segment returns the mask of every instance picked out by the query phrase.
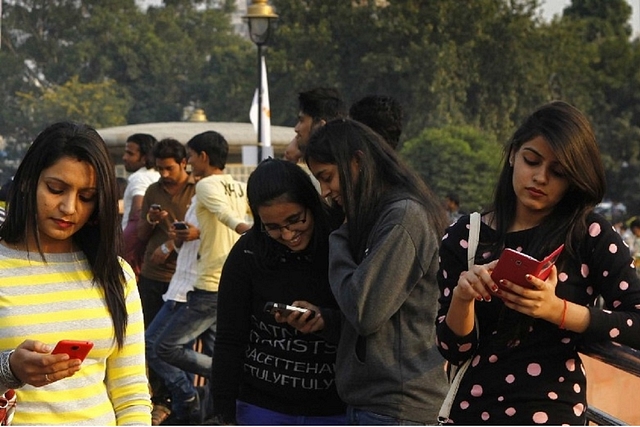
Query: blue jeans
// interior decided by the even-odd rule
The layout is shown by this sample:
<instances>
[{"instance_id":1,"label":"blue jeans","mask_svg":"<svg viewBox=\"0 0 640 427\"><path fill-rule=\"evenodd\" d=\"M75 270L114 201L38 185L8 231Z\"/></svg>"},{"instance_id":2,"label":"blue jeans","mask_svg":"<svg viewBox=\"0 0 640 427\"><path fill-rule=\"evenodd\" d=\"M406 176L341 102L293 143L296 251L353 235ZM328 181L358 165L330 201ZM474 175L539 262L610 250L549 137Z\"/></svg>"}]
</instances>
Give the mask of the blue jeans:
<instances>
[{"instance_id":1,"label":"blue jeans","mask_svg":"<svg viewBox=\"0 0 640 427\"><path fill-rule=\"evenodd\" d=\"M171 392L172 410L176 412L178 416L184 418L186 409L184 402L196 394L196 390L193 381L193 375L165 362L158 357L156 350L158 338L168 328L174 323L174 319L179 307L184 306L184 303L169 300L165 302L145 332L146 354L147 365L162 379L166 387ZM193 342L185 344L192 347Z\"/></svg>"},{"instance_id":2,"label":"blue jeans","mask_svg":"<svg viewBox=\"0 0 640 427\"><path fill-rule=\"evenodd\" d=\"M200 375L205 378L210 378L217 317L217 309L218 293L195 289L187 294L187 303L179 307L172 318L172 324L165 328L158 338L156 344L156 353L161 360L185 371ZM202 337L203 347L203 352L198 352L186 344L193 342L198 337Z\"/></svg>"},{"instance_id":3,"label":"blue jeans","mask_svg":"<svg viewBox=\"0 0 640 427\"><path fill-rule=\"evenodd\" d=\"M143 276L139 276L137 287L139 291L142 306L145 330L148 328L164 303L162 296L168 289L169 282L163 282L147 278ZM150 386L153 392L153 399L154 403L159 403L166 404L171 394L165 385L161 377L156 373L154 369L150 368L148 374Z\"/></svg>"},{"instance_id":4,"label":"blue jeans","mask_svg":"<svg viewBox=\"0 0 640 427\"><path fill-rule=\"evenodd\" d=\"M348 405L347 410L347 420L349 425L422 425L426 425L423 423L399 419L393 417L372 412L358 409ZM434 420L434 425L438 423Z\"/></svg>"},{"instance_id":5,"label":"blue jeans","mask_svg":"<svg viewBox=\"0 0 640 427\"><path fill-rule=\"evenodd\" d=\"M238 400L236 403L236 419L239 425L346 425L346 418L344 414L328 416L312 416L290 415L277 412L243 402Z\"/></svg>"}]
</instances>

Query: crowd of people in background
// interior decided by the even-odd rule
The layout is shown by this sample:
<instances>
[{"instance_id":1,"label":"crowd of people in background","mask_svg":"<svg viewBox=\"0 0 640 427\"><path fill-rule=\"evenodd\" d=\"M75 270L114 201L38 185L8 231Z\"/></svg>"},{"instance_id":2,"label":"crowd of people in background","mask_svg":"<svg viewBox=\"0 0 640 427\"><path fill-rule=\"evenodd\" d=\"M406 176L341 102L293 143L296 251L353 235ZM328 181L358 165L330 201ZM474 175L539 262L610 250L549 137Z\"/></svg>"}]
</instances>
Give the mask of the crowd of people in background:
<instances>
[{"instance_id":1,"label":"crowd of people in background","mask_svg":"<svg viewBox=\"0 0 640 427\"><path fill-rule=\"evenodd\" d=\"M0 228L0 392L14 391L19 402L13 424L158 425L240 424L376 425L475 424L585 424L586 380L577 349L577 342L611 340L640 349L640 280L633 265L640 267L640 218L617 230L596 209L605 194L604 170L591 125L581 111L562 101L547 103L528 116L506 145L492 205L480 214L478 251L469 255L472 220L453 191L440 198L396 153L402 131L402 107L392 96L368 95L348 107L336 89L320 87L299 93L296 132L282 159L262 160L244 184L226 172L229 144L222 134L208 130L185 142L136 133L127 138L123 160L129 178L119 183L103 139L88 125L62 122L49 126L35 139L6 190L6 217ZM540 259L558 247L564 248L546 280L528 275L524 284L491 275L507 247ZM94 346L84 360L51 351L58 340L91 340ZM456 368L462 366L455 389L449 386ZM594 303L599 296L606 308Z\"/></svg>"},{"instance_id":2,"label":"crowd of people in background","mask_svg":"<svg viewBox=\"0 0 640 427\"><path fill-rule=\"evenodd\" d=\"M619 201L605 201L600 203L596 206L595 211L605 217L608 221L612 223L613 227L618 234L621 235L631 254L635 263L637 272L640 274L640 215L630 215L625 204Z\"/></svg>"}]
</instances>

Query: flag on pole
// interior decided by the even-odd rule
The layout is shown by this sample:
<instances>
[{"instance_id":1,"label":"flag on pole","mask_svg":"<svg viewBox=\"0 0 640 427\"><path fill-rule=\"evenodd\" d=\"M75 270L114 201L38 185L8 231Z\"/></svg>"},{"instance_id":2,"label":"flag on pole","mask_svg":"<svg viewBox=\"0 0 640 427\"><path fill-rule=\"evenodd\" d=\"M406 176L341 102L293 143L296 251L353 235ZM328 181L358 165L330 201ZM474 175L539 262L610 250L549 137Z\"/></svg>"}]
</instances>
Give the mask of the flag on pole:
<instances>
[{"instance_id":1,"label":"flag on pole","mask_svg":"<svg viewBox=\"0 0 640 427\"><path fill-rule=\"evenodd\" d=\"M262 56L262 71L261 75L262 97L262 102L261 135L260 139L264 147L271 147L271 127L270 114L271 116L267 78L267 74L265 58ZM258 131L258 89L256 89L249 114L251 123L253 124L256 135Z\"/></svg>"}]
</instances>

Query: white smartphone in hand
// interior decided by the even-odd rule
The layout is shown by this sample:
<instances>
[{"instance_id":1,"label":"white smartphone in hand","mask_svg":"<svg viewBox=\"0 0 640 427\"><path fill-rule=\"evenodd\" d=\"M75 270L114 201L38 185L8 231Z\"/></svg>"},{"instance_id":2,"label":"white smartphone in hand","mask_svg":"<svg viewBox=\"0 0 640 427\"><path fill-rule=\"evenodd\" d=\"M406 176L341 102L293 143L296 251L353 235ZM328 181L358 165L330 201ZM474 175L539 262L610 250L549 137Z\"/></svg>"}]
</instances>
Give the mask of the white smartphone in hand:
<instances>
[{"instance_id":1,"label":"white smartphone in hand","mask_svg":"<svg viewBox=\"0 0 640 427\"><path fill-rule=\"evenodd\" d=\"M294 306L282 303L271 302L267 302L264 308L265 312L273 314L279 311L282 315L286 316L292 312L296 311L302 313L311 312L309 319L315 317L315 311L306 308Z\"/></svg>"}]
</instances>

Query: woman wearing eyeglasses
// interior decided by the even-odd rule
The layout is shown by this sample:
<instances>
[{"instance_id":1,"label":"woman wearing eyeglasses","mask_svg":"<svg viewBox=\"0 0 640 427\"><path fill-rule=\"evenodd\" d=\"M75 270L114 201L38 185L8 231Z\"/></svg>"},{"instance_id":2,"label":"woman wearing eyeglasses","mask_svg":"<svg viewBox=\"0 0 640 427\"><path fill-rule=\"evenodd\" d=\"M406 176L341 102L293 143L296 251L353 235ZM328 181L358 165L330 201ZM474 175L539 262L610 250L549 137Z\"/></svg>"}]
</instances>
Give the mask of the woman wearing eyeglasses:
<instances>
[{"instance_id":1,"label":"woman wearing eyeglasses","mask_svg":"<svg viewBox=\"0 0 640 427\"><path fill-rule=\"evenodd\" d=\"M248 179L247 193L254 220L253 226L233 247L223 268L219 289L217 328L212 370L212 391L215 413L218 422L245 425L346 424L345 406L337 395L334 369L338 334L330 332L339 330L340 315L328 283L328 235L332 229L326 207L305 171L296 165L282 160L268 159L261 163ZM306 305L313 309L301 315L298 320L308 327L325 331L316 334L300 332L283 322L283 315L265 310L269 302L292 305Z\"/></svg>"}]
</instances>

